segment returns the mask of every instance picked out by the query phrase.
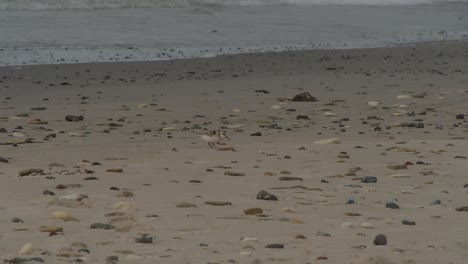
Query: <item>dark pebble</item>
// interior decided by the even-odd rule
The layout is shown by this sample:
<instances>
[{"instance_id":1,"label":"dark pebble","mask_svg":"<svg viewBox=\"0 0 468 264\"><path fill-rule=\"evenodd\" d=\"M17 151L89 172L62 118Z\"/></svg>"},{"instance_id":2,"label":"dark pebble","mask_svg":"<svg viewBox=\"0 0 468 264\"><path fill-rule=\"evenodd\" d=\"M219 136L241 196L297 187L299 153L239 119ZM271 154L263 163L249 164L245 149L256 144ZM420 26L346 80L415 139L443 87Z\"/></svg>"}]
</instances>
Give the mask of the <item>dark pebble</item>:
<instances>
[{"instance_id":1,"label":"dark pebble","mask_svg":"<svg viewBox=\"0 0 468 264\"><path fill-rule=\"evenodd\" d=\"M134 240L136 243L140 243L149 244L153 243L153 237L146 234L145 234L140 237L135 238Z\"/></svg>"},{"instance_id":2,"label":"dark pebble","mask_svg":"<svg viewBox=\"0 0 468 264\"><path fill-rule=\"evenodd\" d=\"M377 177L371 176L366 176L360 181L363 183L376 183L377 181Z\"/></svg>"},{"instance_id":3,"label":"dark pebble","mask_svg":"<svg viewBox=\"0 0 468 264\"><path fill-rule=\"evenodd\" d=\"M374 239L373 243L378 246L382 245L386 245L387 243L387 239L385 235L381 234L377 235Z\"/></svg>"},{"instance_id":4,"label":"dark pebble","mask_svg":"<svg viewBox=\"0 0 468 264\"><path fill-rule=\"evenodd\" d=\"M262 136L262 133L258 132L250 134L250 136Z\"/></svg>"},{"instance_id":5,"label":"dark pebble","mask_svg":"<svg viewBox=\"0 0 468 264\"><path fill-rule=\"evenodd\" d=\"M111 256L107 256L106 259L106 264L113 264L118 262L119 260L118 256L112 255Z\"/></svg>"},{"instance_id":6,"label":"dark pebble","mask_svg":"<svg viewBox=\"0 0 468 264\"><path fill-rule=\"evenodd\" d=\"M15 217L12 219L12 223L24 223L24 221L22 219Z\"/></svg>"},{"instance_id":7,"label":"dark pebble","mask_svg":"<svg viewBox=\"0 0 468 264\"><path fill-rule=\"evenodd\" d=\"M276 249L280 249L284 248L284 245L283 244L273 243L275 244L269 244L264 247L267 248Z\"/></svg>"},{"instance_id":8,"label":"dark pebble","mask_svg":"<svg viewBox=\"0 0 468 264\"><path fill-rule=\"evenodd\" d=\"M49 195L53 196L56 194L53 192L48 190L44 190L43 193L43 195Z\"/></svg>"},{"instance_id":9,"label":"dark pebble","mask_svg":"<svg viewBox=\"0 0 468 264\"><path fill-rule=\"evenodd\" d=\"M112 190L116 191L120 190L120 188L112 186L111 188L110 186L110 190Z\"/></svg>"},{"instance_id":10,"label":"dark pebble","mask_svg":"<svg viewBox=\"0 0 468 264\"><path fill-rule=\"evenodd\" d=\"M465 115L464 117L464 114L457 114L456 117L456 119L460 119L458 120L464 119Z\"/></svg>"},{"instance_id":11,"label":"dark pebble","mask_svg":"<svg viewBox=\"0 0 468 264\"><path fill-rule=\"evenodd\" d=\"M260 200L268 200L277 201L278 199L279 198L275 195L269 193L263 190L261 191L257 194L257 199Z\"/></svg>"},{"instance_id":12,"label":"dark pebble","mask_svg":"<svg viewBox=\"0 0 468 264\"><path fill-rule=\"evenodd\" d=\"M456 211L463 212L468 212L468 206L461 206L463 207L459 207L455 209Z\"/></svg>"},{"instance_id":13,"label":"dark pebble","mask_svg":"<svg viewBox=\"0 0 468 264\"><path fill-rule=\"evenodd\" d=\"M84 120L84 117L80 115L81 116L67 115L66 114L65 119L66 121L71 122L78 122Z\"/></svg>"},{"instance_id":14,"label":"dark pebble","mask_svg":"<svg viewBox=\"0 0 468 264\"><path fill-rule=\"evenodd\" d=\"M387 202L389 203L386 203L385 207L387 208L394 209L399 209L399 207L396 203L392 202Z\"/></svg>"},{"instance_id":15,"label":"dark pebble","mask_svg":"<svg viewBox=\"0 0 468 264\"><path fill-rule=\"evenodd\" d=\"M417 224L413 221L407 220L403 220L400 222L404 225L415 225Z\"/></svg>"},{"instance_id":16,"label":"dark pebble","mask_svg":"<svg viewBox=\"0 0 468 264\"><path fill-rule=\"evenodd\" d=\"M98 180L98 178L96 177L87 177L82 180L88 181L86 180Z\"/></svg>"},{"instance_id":17,"label":"dark pebble","mask_svg":"<svg viewBox=\"0 0 468 264\"><path fill-rule=\"evenodd\" d=\"M110 224L100 223L93 223L92 225L91 223L90 229L107 229L105 230L111 229L115 229L115 227L114 226Z\"/></svg>"},{"instance_id":18,"label":"dark pebble","mask_svg":"<svg viewBox=\"0 0 468 264\"><path fill-rule=\"evenodd\" d=\"M7 159L0 156L0 163L9 163L9 161Z\"/></svg>"}]
</instances>

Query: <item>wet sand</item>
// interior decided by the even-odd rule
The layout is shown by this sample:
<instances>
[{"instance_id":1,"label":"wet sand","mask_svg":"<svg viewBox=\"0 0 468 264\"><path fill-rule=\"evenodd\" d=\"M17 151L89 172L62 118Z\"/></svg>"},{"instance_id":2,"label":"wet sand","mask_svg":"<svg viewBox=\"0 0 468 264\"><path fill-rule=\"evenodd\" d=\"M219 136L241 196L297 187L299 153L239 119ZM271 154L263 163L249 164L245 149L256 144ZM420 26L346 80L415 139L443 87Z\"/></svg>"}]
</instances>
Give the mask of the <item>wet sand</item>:
<instances>
[{"instance_id":1,"label":"wet sand","mask_svg":"<svg viewBox=\"0 0 468 264\"><path fill-rule=\"evenodd\" d=\"M7 263L40 263L62 263L82 261L86 263L454 263L464 263L468 258L466 237L468 209L467 195L468 69L468 42L442 42L392 48L265 53L158 62L107 63L9 67L0 67L0 210L0 254ZM226 131L230 139L213 150L199 138L202 133L218 129ZM292 102L292 97L306 91L318 100L312 102ZM263 190L276 196L279 200L262 200L256 195ZM380 234L386 235L387 245L375 245L374 238ZM316 144L321 140L337 138L332 144Z\"/></svg>"}]
</instances>

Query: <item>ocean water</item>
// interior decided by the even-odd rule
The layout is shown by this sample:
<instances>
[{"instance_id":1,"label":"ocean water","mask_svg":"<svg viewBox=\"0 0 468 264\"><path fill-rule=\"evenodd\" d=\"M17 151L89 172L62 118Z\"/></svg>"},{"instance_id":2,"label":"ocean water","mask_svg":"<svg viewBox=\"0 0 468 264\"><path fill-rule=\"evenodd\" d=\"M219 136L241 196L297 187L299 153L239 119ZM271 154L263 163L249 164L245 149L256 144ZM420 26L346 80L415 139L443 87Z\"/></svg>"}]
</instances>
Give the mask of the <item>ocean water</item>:
<instances>
[{"instance_id":1,"label":"ocean water","mask_svg":"<svg viewBox=\"0 0 468 264\"><path fill-rule=\"evenodd\" d=\"M429 41L468 39L468 0L455 1L445 0L0 0L0 65L19 65L119 61L160 60L214 56L222 54L309 49L334 49L390 46Z\"/></svg>"}]
</instances>

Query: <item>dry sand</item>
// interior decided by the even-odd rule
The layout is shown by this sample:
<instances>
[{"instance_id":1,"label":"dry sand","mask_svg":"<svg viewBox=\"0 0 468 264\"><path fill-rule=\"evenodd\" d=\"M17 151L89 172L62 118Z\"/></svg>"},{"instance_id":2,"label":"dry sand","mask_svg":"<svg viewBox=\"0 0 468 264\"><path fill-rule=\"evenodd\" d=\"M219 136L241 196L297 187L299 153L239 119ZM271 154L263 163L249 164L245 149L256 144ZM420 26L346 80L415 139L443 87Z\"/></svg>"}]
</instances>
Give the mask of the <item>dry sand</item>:
<instances>
[{"instance_id":1,"label":"dry sand","mask_svg":"<svg viewBox=\"0 0 468 264\"><path fill-rule=\"evenodd\" d=\"M357 50L291 52L227 56L218 58L136 63L111 63L10 67L0 68L0 130L0 181L0 256L8 263L62 263L73 262L98 263L468 263L468 214L467 179L468 119L468 94L468 42L422 44L406 47ZM225 129L231 140L218 148L232 147L235 151L210 149L200 138L200 134L213 129ZM306 91L319 100L315 102L292 102L288 99ZM256 196L262 189L277 196L278 201L260 200ZM373 240L380 233L387 237L387 245L374 245ZM338 138L340 144L313 144L319 140ZM257 215L245 215L244 209L261 208ZM84 120L66 121L65 115L83 116ZM19 176L20 170L39 169L28 176ZM221 206L208 205L206 201L227 202ZM389 202L397 203L398 209L386 208ZM416 225L403 225L402 220L412 221Z\"/></svg>"}]
</instances>

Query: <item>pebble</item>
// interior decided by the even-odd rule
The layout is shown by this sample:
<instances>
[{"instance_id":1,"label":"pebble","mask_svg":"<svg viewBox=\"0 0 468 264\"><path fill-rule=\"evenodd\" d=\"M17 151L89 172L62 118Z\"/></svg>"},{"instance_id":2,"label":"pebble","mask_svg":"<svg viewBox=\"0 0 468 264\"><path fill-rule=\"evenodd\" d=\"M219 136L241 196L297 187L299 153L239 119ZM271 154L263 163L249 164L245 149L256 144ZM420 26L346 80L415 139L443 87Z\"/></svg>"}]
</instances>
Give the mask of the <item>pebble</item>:
<instances>
[{"instance_id":1,"label":"pebble","mask_svg":"<svg viewBox=\"0 0 468 264\"><path fill-rule=\"evenodd\" d=\"M378 246L383 245L387 245L387 237L385 235L381 234L380 234L376 236L373 241L373 244Z\"/></svg>"},{"instance_id":2,"label":"pebble","mask_svg":"<svg viewBox=\"0 0 468 264\"><path fill-rule=\"evenodd\" d=\"M407 220L403 220L400 222L404 225L415 225L417 224L413 221Z\"/></svg>"},{"instance_id":3,"label":"pebble","mask_svg":"<svg viewBox=\"0 0 468 264\"><path fill-rule=\"evenodd\" d=\"M366 176L360 181L363 183L376 183L377 181L377 177L371 176Z\"/></svg>"},{"instance_id":4,"label":"pebble","mask_svg":"<svg viewBox=\"0 0 468 264\"><path fill-rule=\"evenodd\" d=\"M457 208L454 210L461 212L468 212L468 206L462 206Z\"/></svg>"},{"instance_id":5,"label":"pebble","mask_svg":"<svg viewBox=\"0 0 468 264\"><path fill-rule=\"evenodd\" d=\"M176 207L179 208L185 208L196 207L196 204L187 202L183 202L176 204Z\"/></svg>"},{"instance_id":6,"label":"pebble","mask_svg":"<svg viewBox=\"0 0 468 264\"><path fill-rule=\"evenodd\" d=\"M399 207L396 203L392 202L387 202L389 203L386 203L385 207L387 208L394 209L399 209Z\"/></svg>"},{"instance_id":7,"label":"pebble","mask_svg":"<svg viewBox=\"0 0 468 264\"><path fill-rule=\"evenodd\" d=\"M7 159L0 156L0 163L9 163L9 161Z\"/></svg>"},{"instance_id":8,"label":"pebble","mask_svg":"<svg viewBox=\"0 0 468 264\"><path fill-rule=\"evenodd\" d=\"M117 173L123 173L123 169L107 169L106 172Z\"/></svg>"},{"instance_id":9,"label":"pebble","mask_svg":"<svg viewBox=\"0 0 468 264\"><path fill-rule=\"evenodd\" d=\"M66 121L71 122L76 122L83 121L84 119L84 117L80 115L81 116L67 115L66 114L65 119Z\"/></svg>"},{"instance_id":10,"label":"pebble","mask_svg":"<svg viewBox=\"0 0 468 264\"><path fill-rule=\"evenodd\" d=\"M55 194L55 193L49 190L44 190L43 193L43 195L49 195L54 196Z\"/></svg>"},{"instance_id":11,"label":"pebble","mask_svg":"<svg viewBox=\"0 0 468 264\"><path fill-rule=\"evenodd\" d=\"M318 231L316 234L316 236L331 237L331 234L324 232Z\"/></svg>"},{"instance_id":12,"label":"pebble","mask_svg":"<svg viewBox=\"0 0 468 264\"><path fill-rule=\"evenodd\" d=\"M368 106L376 108L374 107L376 107L381 104L380 103L379 101L370 101L366 104L368 104Z\"/></svg>"},{"instance_id":13,"label":"pebble","mask_svg":"<svg viewBox=\"0 0 468 264\"><path fill-rule=\"evenodd\" d=\"M118 262L119 261L119 257L114 255L110 255L112 256L107 256L105 260L106 262L106 264L114 264Z\"/></svg>"},{"instance_id":14,"label":"pebble","mask_svg":"<svg viewBox=\"0 0 468 264\"><path fill-rule=\"evenodd\" d=\"M115 229L115 226L111 225L112 224L98 223L94 223L90 225L90 229L104 229L106 230Z\"/></svg>"},{"instance_id":15,"label":"pebble","mask_svg":"<svg viewBox=\"0 0 468 264\"><path fill-rule=\"evenodd\" d=\"M32 169L27 169L19 171L18 173L20 177L24 176L37 175L43 174L44 171L42 169L34 168L30 168Z\"/></svg>"},{"instance_id":16,"label":"pebble","mask_svg":"<svg viewBox=\"0 0 468 264\"><path fill-rule=\"evenodd\" d=\"M205 205L218 206L223 206L232 205L232 203L231 202L217 201L208 201L204 202Z\"/></svg>"},{"instance_id":17,"label":"pebble","mask_svg":"<svg viewBox=\"0 0 468 264\"><path fill-rule=\"evenodd\" d=\"M279 198L275 195L269 193L263 190L258 193L256 198L258 199L256 200L266 200L277 201L278 199Z\"/></svg>"},{"instance_id":18,"label":"pebble","mask_svg":"<svg viewBox=\"0 0 468 264\"><path fill-rule=\"evenodd\" d=\"M245 209L244 212L247 215L258 215L263 213L263 209L261 208L247 208L249 209Z\"/></svg>"},{"instance_id":19,"label":"pebble","mask_svg":"<svg viewBox=\"0 0 468 264\"><path fill-rule=\"evenodd\" d=\"M461 120L465 118L465 115L463 114L457 114L456 117L456 119Z\"/></svg>"},{"instance_id":20,"label":"pebble","mask_svg":"<svg viewBox=\"0 0 468 264\"><path fill-rule=\"evenodd\" d=\"M294 96L291 100L291 101L296 102L316 102L317 100L316 98L312 96L309 92L304 92L299 94L298 94Z\"/></svg>"},{"instance_id":21,"label":"pebble","mask_svg":"<svg viewBox=\"0 0 468 264\"><path fill-rule=\"evenodd\" d=\"M40 232L45 232L54 233L63 232L63 227L55 226L41 226L39 229Z\"/></svg>"},{"instance_id":22,"label":"pebble","mask_svg":"<svg viewBox=\"0 0 468 264\"><path fill-rule=\"evenodd\" d=\"M366 228L370 228L368 229L373 228L374 228L374 225L371 223L367 222L363 222L361 225L361 227Z\"/></svg>"},{"instance_id":23,"label":"pebble","mask_svg":"<svg viewBox=\"0 0 468 264\"><path fill-rule=\"evenodd\" d=\"M273 244L268 244L264 247L266 248L275 249L283 249L284 247L284 245L283 244L275 243Z\"/></svg>"},{"instance_id":24,"label":"pebble","mask_svg":"<svg viewBox=\"0 0 468 264\"><path fill-rule=\"evenodd\" d=\"M15 217L12 219L12 223L24 223L24 221L22 219Z\"/></svg>"},{"instance_id":25,"label":"pebble","mask_svg":"<svg viewBox=\"0 0 468 264\"><path fill-rule=\"evenodd\" d=\"M135 242L138 243L150 244L153 243L153 237L148 235L149 234L143 234L143 235L134 239Z\"/></svg>"},{"instance_id":26,"label":"pebble","mask_svg":"<svg viewBox=\"0 0 468 264\"><path fill-rule=\"evenodd\" d=\"M430 205L440 205L441 204L441 200L439 199L435 199L433 200L432 200Z\"/></svg>"},{"instance_id":27,"label":"pebble","mask_svg":"<svg viewBox=\"0 0 468 264\"><path fill-rule=\"evenodd\" d=\"M280 182L281 181L303 181L303 178L298 177L286 176L282 176L278 178Z\"/></svg>"}]
</instances>

